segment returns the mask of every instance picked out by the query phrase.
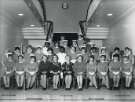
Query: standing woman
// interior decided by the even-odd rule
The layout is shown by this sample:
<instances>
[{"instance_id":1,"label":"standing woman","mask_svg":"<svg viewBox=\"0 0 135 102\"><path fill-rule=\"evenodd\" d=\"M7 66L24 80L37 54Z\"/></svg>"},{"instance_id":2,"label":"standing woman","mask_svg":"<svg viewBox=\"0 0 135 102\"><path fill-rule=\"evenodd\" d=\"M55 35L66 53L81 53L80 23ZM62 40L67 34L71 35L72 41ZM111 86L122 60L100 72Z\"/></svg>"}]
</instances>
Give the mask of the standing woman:
<instances>
[{"instance_id":1,"label":"standing woman","mask_svg":"<svg viewBox=\"0 0 135 102\"><path fill-rule=\"evenodd\" d=\"M27 89L33 88L32 87L35 81L38 69L38 64L36 62L36 57L35 56L31 56L30 59L30 60L26 67L26 75L27 85Z\"/></svg>"},{"instance_id":2,"label":"standing woman","mask_svg":"<svg viewBox=\"0 0 135 102\"><path fill-rule=\"evenodd\" d=\"M86 46L82 46L81 49L81 53L79 53L83 56L83 60L85 64L86 63L88 62L89 55L86 50Z\"/></svg>"},{"instance_id":3,"label":"standing woman","mask_svg":"<svg viewBox=\"0 0 135 102\"><path fill-rule=\"evenodd\" d=\"M98 73L99 83L100 85L105 85L109 90L109 84L108 71L108 66L109 68L108 63L106 60L106 56L105 55L101 55L100 57L100 61L97 66ZM101 81L101 84L100 83Z\"/></svg>"},{"instance_id":4,"label":"standing woman","mask_svg":"<svg viewBox=\"0 0 135 102\"><path fill-rule=\"evenodd\" d=\"M90 80L90 86L94 86L93 85L97 88L98 88L97 85L96 74L97 70L96 66L97 67L96 63L94 59L94 56L90 56L89 59L89 60L86 67L87 69L87 76Z\"/></svg>"},{"instance_id":5,"label":"standing woman","mask_svg":"<svg viewBox=\"0 0 135 102\"><path fill-rule=\"evenodd\" d=\"M55 54L57 54L59 51L59 46L60 48L59 43L60 42L54 42L54 47L52 47Z\"/></svg>"},{"instance_id":6,"label":"standing woman","mask_svg":"<svg viewBox=\"0 0 135 102\"><path fill-rule=\"evenodd\" d=\"M79 51L80 49L78 45L77 40L72 40L72 46L76 48L76 51Z\"/></svg>"},{"instance_id":7,"label":"standing woman","mask_svg":"<svg viewBox=\"0 0 135 102\"><path fill-rule=\"evenodd\" d=\"M109 61L110 60L109 55L107 51L106 47L101 47L101 50L99 54L99 59L100 61L100 56L103 55L107 56L106 57L106 60Z\"/></svg>"},{"instance_id":8,"label":"standing woman","mask_svg":"<svg viewBox=\"0 0 135 102\"><path fill-rule=\"evenodd\" d=\"M52 59L54 55L53 49L50 47L49 49L48 47L47 53L48 51L48 55L47 55L49 63L50 62L52 62Z\"/></svg>"},{"instance_id":9,"label":"standing woman","mask_svg":"<svg viewBox=\"0 0 135 102\"><path fill-rule=\"evenodd\" d=\"M75 63L76 61L77 55L76 51L76 47L71 46L71 47L67 54L71 57L72 58L70 58L72 63ZM66 58L66 57L65 56L65 58Z\"/></svg>"},{"instance_id":10,"label":"standing woman","mask_svg":"<svg viewBox=\"0 0 135 102\"><path fill-rule=\"evenodd\" d=\"M47 88L47 79L49 72L48 72L50 65L50 61L49 63L48 58L45 54L44 56L43 54L42 59L39 65L39 72L38 70L40 79L40 84L44 90L45 89Z\"/></svg>"},{"instance_id":11,"label":"standing woman","mask_svg":"<svg viewBox=\"0 0 135 102\"><path fill-rule=\"evenodd\" d=\"M24 75L26 64L24 63L24 59L23 55L19 55L18 57L18 61L15 65L16 79L17 84L18 88L22 88L23 87L24 79Z\"/></svg>"},{"instance_id":12,"label":"standing woman","mask_svg":"<svg viewBox=\"0 0 135 102\"><path fill-rule=\"evenodd\" d=\"M81 49L81 45L82 47L85 42L82 36L83 35L78 35L78 38L77 43L80 49Z\"/></svg>"},{"instance_id":13,"label":"standing woman","mask_svg":"<svg viewBox=\"0 0 135 102\"><path fill-rule=\"evenodd\" d=\"M64 47L60 47L60 51L61 52L57 53L58 59L58 61L61 65L64 64L65 60L65 56L67 55L65 51L65 48Z\"/></svg>"},{"instance_id":14,"label":"standing woman","mask_svg":"<svg viewBox=\"0 0 135 102\"><path fill-rule=\"evenodd\" d=\"M59 62L58 64L58 56L56 55L54 55L52 61L50 73L53 74L53 87L54 89L58 89L58 84L60 80L60 75L61 67L60 69L61 66Z\"/></svg>"},{"instance_id":15,"label":"standing woman","mask_svg":"<svg viewBox=\"0 0 135 102\"><path fill-rule=\"evenodd\" d=\"M113 82L113 86L114 88L118 88L119 87L119 83L121 74L121 65L120 58L118 54L114 54L116 55L113 55L113 60L110 62L109 67L110 77Z\"/></svg>"},{"instance_id":16,"label":"standing woman","mask_svg":"<svg viewBox=\"0 0 135 102\"><path fill-rule=\"evenodd\" d=\"M15 63L18 63L18 57L21 53L21 51L20 47L15 47L14 50L13 59Z\"/></svg>"},{"instance_id":17,"label":"standing woman","mask_svg":"<svg viewBox=\"0 0 135 102\"><path fill-rule=\"evenodd\" d=\"M33 49L31 45L28 45L26 49L26 51L24 55L24 59L26 63L30 62L30 56L34 56L33 51Z\"/></svg>"},{"instance_id":18,"label":"standing woman","mask_svg":"<svg viewBox=\"0 0 135 102\"><path fill-rule=\"evenodd\" d=\"M128 56L124 56L123 58L123 62L121 67L122 69L122 75L125 80L125 87L128 88L129 88L131 84L132 78L133 66L131 61L130 63L130 60Z\"/></svg>"},{"instance_id":19,"label":"standing woman","mask_svg":"<svg viewBox=\"0 0 135 102\"><path fill-rule=\"evenodd\" d=\"M13 55L12 54L8 54L8 56L6 60L4 61L3 65L4 69L4 73L3 78L5 88L9 88L10 86L10 80L12 76L13 78L14 70L14 66Z\"/></svg>"},{"instance_id":20,"label":"standing woman","mask_svg":"<svg viewBox=\"0 0 135 102\"><path fill-rule=\"evenodd\" d=\"M73 66L73 68L75 75L77 79L78 89L81 90L82 90L83 82L83 78L86 71L86 65L83 61L83 59L82 55L79 55L77 58L77 60Z\"/></svg>"},{"instance_id":21,"label":"standing woman","mask_svg":"<svg viewBox=\"0 0 135 102\"><path fill-rule=\"evenodd\" d=\"M41 60L43 55L42 50L42 48L41 47L37 47L37 48L35 52L36 59L37 63L40 63Z\"/></svg>"},{"instance_id":22,"label":"standing woman","mask_svg":"<svg viewBox=\"0 0 135 102\"><path fill-rule=\"evenodd\" d=\"M65 83L66 88L67 90L71 88L72 78L73 70L72 66L73 68L73 63L71 63L71 57L67 55L66 58L65 56L66 61L62 66L64 75Z\"/></svg>"},{"instance_id":23,"label":"standing woman","mask_svg":"<svg viewBox=\"0 0 135 102\"><path fill-rule=\"evenodd\" d=\"M45 41L44 46L43 45L42 51L44 55L48 55L48 52L47 51L50 46L50 42L49 41Z\"/></svg>"}]
</instances>

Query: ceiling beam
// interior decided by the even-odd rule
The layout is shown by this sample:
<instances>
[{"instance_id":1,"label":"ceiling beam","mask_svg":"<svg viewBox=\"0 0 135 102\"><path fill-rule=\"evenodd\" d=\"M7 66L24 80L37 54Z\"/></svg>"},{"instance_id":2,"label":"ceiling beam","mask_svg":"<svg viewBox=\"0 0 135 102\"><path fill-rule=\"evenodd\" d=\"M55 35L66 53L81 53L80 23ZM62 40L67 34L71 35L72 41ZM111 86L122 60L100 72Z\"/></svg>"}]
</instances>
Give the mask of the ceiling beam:
<instances>
[{"instance_id":1,"label":"ceiling beam","mask_svg":"<svg viewBox=\"0 0 135 102\"><path fill-rule=\"evenodd\" d=\"M41 14L32 0L24 0L24 1L29 8L32 12L35 17L41 24L42 25L44 20L43 16Z\"/></svg>"},{"instance_id":2,"label":"ceiling beam","mask_svg":"<svg viewBox=\"0 0 135 102\"><path fill-rule=\"evenodd\" d=\"M46 13L45 0L38 0L40 4L43 11L42 11L44 19L45 22L47 20Z\"/></svg>"},{"instance_id":3,"label":"ceiling beam","mask_svg":"<svg viewBox=\"0 0 135 102\"><path fill-rule=\"evenodd\" d=\"M92 0L92 2L91 4L91 0L90 0L90 4L88 8L86 20L88 22L91 18L94 13L98 7L102 0Z\"/></svg>"}]
</instances>

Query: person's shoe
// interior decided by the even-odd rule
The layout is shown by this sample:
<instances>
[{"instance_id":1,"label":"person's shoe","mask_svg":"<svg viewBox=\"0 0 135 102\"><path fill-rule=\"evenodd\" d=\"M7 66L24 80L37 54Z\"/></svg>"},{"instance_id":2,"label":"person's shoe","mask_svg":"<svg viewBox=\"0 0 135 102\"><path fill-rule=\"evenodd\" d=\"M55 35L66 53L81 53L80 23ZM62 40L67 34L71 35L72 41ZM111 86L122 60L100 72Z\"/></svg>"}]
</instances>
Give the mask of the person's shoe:
<instances>
[{"instance_id":1,"label":"person's shoe","mask_svg":"<svg viewBox=\"0 0 135 102\"><path fill-rule=\"evenodd\" d=\"M82 91L84 89L80 88L79 87L78 91Z\"/></svg>"},{"instance_id":2,"label":"person's shoe","mask_svg":"<svg viewBox=\"0 0 135 102\"><path fill-rule=\"evenodd\" d=\"M46 90L48 88L43 88L41 89Z\"/></svg>"}]
</instances>

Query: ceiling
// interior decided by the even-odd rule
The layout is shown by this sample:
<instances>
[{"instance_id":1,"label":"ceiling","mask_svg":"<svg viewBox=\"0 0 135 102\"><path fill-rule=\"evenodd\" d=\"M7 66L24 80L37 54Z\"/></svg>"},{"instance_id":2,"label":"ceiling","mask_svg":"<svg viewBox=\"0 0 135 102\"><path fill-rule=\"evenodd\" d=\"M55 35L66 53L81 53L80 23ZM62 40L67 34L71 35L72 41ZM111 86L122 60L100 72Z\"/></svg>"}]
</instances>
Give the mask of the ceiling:
<instances>
[{"instance_id":1,"label":"ceiling","mask_svg":"<svg viewBox=\"0 0 135 102\"><path fill-rule=\"evenodd\" d=\"M20 26L26 27L32 25L40 26L39 22L37 20L34 16L31 11L27 6L24 1L25 0L0 0L0 16L6 17L7 18L11 20L9 21L11 21L17 25ZM22 16L17 15L21 13L21 14L25 14Z\"/></svg>"},{"instance_id":2,"label":"ceiling","mask_svg":"<svg viewBox=\"0 0 135 102\"><path fill-rule=\"evenodd\" d=\"M92 17L89 21L89 27L95 27L97 26L106 27L110 26L118 20L116 19L119 19L123 13L124 13L130 8L134 6L135 6L135 0L102 0L102 1L96 10ZM112 14L112 16L107 16L108 13Z\"/></svg>"},{"instance_id":3,"label":"ceiling","mask_svg":"<svg viewBox=\"0 0 135 102\"><path fill-rule=\"evenodd\" d=\"M135 0L102 0L101 4L99 6L93 15L89 22L89 26L91 27L95 27L97 25L104 26L102 27L107 27L109 26L121 16L124 12L130 8L130 7L135 6ZM10 18L11 21L12 19L12 22L17 23L15 24L21 26L25 27L29 27L31 25L41 26L37 19L35 17L25 3L24 0L0 0L0 16L2 16ZM21 16L23 17L16 15L19 13L23 13L24 15L25 16ZM113 15L109 17L107 15L108 13L112 13ZM82 0L74 0L79 2ZM67 1L65 0L60 0L63 1ZM87 1L89 0L85 0ZM54 0L55 1L57 0Z\"/></svg>"}]
</instances>

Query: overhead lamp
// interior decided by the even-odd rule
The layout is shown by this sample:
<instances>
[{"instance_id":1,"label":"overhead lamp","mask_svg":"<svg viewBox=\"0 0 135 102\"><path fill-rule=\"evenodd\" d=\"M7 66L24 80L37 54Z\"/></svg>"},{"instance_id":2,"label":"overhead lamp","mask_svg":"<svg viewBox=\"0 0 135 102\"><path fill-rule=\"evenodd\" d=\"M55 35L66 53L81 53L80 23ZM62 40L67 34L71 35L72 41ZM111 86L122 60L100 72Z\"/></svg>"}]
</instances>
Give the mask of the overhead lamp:
<instances>
[{"instance_id":1,"label":"overhead lamp","mask_svg":"<svg viewBox=\"0 0 135 102\"><path fill-rule=\"evenodd\" d=\"M67 0L64 0L62 4L62 9L68 9L69 8L69 4L68 4Z\"/></svg>"},{"instance_id":2,"label":"overhead lamp","mask_svg":"<svg viewBox=\"0 0 135 102\"><path fill-rule=\"evenodd\" d=\"M107 16L112 16L113 14L112 13L108 13Z\"/></svg>"},{"instance_id":3,"label":"overhead lamp","mask_svg":"<svg viewBox=\"0 0 135 102\"><path fill-rule=\"evenodd\" d=\"M24 14L22 13L20 13L16 15L20 16L24 16Z\"/></svg>"},{"instance_id":4,"label":"overhead lamp","mask_svg":"<svg viewBox=\"0 0 135 102\"><path fill-rule=\"evenodd\" d=\"M33 27L36 26L32 24L29 26Z\"/></svg>"}]
</instances>

